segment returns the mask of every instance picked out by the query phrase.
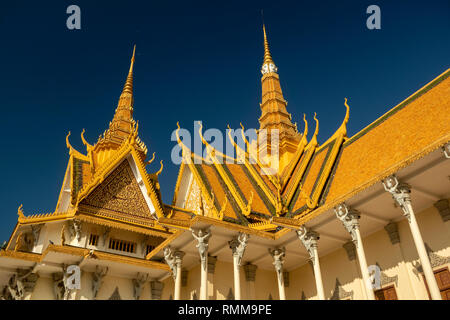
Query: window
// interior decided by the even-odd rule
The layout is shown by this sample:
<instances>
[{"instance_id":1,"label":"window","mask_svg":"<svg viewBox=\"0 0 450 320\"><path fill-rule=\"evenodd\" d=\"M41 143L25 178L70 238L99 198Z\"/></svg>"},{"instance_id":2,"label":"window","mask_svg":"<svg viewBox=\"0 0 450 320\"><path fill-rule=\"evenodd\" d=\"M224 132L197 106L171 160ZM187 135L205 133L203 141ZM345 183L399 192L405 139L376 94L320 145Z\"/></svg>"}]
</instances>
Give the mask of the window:
<instances>
[{"instance_id":1,"label":"window","mask_svg":"<svg viewBox=\"0 0 450 320\"><path fill-rule=\"evenodd\" d=\"M435 277L443 300L450 300L450 273L448 267L436 270L434 272ZM424 276L422 274L428 293L429 298L431 301L431 296L429 290L428 285Z\"/></svg>"},{"instance_id":2,"label":"window","mask_svg":"<svg viewBox=\"0 0 450 320\"><path fill-rule=\"evenodd\" d=\"M396 293L395 287L393 286L388 286L388 287L377 290L374 292L376 300L398 300Z\"/></svg>"},{"instance_id":3,"label":"window","mask_svg":"<svg viewBox=\"0 0 450 320\"><path fill-rule=\"evenodd\" d=\"M154 247L156 246L151 245L147 245L146 248L146 255L147 255L156 248Z\"/></svg>"},{"instance_id":4,"label":"window","mask_svg":"<svg viewBox=\"0 0 450 320\"><path fill-rule=\"evenodd\" d=\"M97 246L98 242L99 236L95 234L91 234L89 238L89 245L96 246Z\"/></svg>"},{"instance_id":5,"label":"window","mask_svg":"<svg viewBox=\"0 0 450 320\"><path fill-rule=\"evenodd\" d=\"M134 242L130 242L128 241L115 239L111 238L109 242L109 249L111 249L126 252L131 253L135 253L136 245Z\"/></svg>"}]
</instances>

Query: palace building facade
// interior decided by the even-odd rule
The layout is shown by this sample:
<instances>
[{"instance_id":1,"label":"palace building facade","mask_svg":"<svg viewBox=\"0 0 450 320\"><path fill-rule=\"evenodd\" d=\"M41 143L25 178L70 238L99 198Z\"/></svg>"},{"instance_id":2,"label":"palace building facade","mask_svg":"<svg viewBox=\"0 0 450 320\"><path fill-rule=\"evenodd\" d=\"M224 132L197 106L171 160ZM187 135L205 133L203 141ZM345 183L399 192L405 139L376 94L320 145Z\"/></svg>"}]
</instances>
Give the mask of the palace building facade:
<instances>
[{"instance_id":1,"label":"palace building facade","mask_svg":"<svg viewBox=\"0 0 450 320\"><path fill-rule=\"evenodd\" d=\"M0 298L5 299L135 299L148 300L171 299L244 299L343 300L450 299L450 68L352 137L347 136L350 107L345 98L340 127L322 144L318 144L319 120L314 115L314 130L305 117L301 133L293 122L281 89L278 70L270 51L264 26L264 56L261 71L262 92L258 134L268 142L258 147L243 137L244 149L229 134L237 159L231 159L212 146L200 135L207 152L206 159L194 154L183 142L177 129L178 144L182 156L172 204L163 204L158 178L164 163L157 172L150 172L145 168L155 160L155 153L150 159L145 143L139 139L138 124L133 118L133 72L135 56L133 51L130 69L113 118L107 129L94 145L80 135L86 149L84 153L72 148L67 134L68 163L55 211L44 214L25 214L21 205L17 210L18 220L9 240L0 251ZM276 149L278 154L277 172L270 172L266 164ZM278 136L274 146L272 136Z\"/></svg>"}]
</instances>

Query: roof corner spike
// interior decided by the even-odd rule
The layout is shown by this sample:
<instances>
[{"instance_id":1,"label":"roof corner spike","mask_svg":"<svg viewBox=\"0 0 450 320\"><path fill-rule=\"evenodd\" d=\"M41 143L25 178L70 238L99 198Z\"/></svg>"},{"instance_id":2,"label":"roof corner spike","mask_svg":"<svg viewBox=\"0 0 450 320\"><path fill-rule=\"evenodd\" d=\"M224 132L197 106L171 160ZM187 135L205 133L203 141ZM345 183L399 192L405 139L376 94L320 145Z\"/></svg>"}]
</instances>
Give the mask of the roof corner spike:
<instances>
[{"instance_id":1,"label":"roof corner spike","mask_svg":"<svg viewBox=\"0 0 450 320\"><path fill-rule=\"evenodd\" d=\"M163 170L163 166L164 168L163 164L163 160L161 160L160 163L160 168L155 174L157 178L161 173Z\"/></svg>"},{"instance_id":2,"label":"roof corner spike","mask_svg":"<svg viewBox=\"0 0 450 320\"><path fill-rule=\"evenodd\" d=\"M305 128L303 133L303 137L306 137L308 133L308 123L306 119L306 115L304 112L304 116L303 119L305 124Z\"/></svg>"},{"instance_id":3,"label":"roof corner spike","mask_svg":"<svg viewBox=\"0 0 450 320\"><path fill-rule=\"evenodd\" d=\"M69 150L73 149L72 148L72 147L69 141L69 138L71 134L71 132L70 130L66 136L66 145Z\"/></svg>"},{"instance_id":4,"label":"roof corner spike","mask_svg":"<svg viewBox=\"0 0 450 320\"><path fill-rule=\"evenodd\" d=\"M349 106L347 103L347 98L345 98L345 100L344 104L346 108L346 114L340 129L341 130L345 138L347 135L347 130L346 126L348 122L349 118L350 107Z\"/></svg>"},{"instance_id":5,"label":"roof corner spike","mask_svg":"<svg viewBox=\"0 0 450 320\"><path fill-rule=\"evenodd\" d=\"M85 139L84 136L85 131L84 127L81 133L81 138L83 143L86 147L88 151L92 149L94 147L88 143Z\"/></svg>"},{"instance_id":6,"label":"roof corner spike","mask_svg":"<svg viewBox=\"0 0 450 320\"><path fill-rule=\"evenodd\" d=\"M17 213L19 218L21 219L25 218L25 216L23 212L23 204L21 204L18 208L18 209Z\"/></svg>"}]
</instances>

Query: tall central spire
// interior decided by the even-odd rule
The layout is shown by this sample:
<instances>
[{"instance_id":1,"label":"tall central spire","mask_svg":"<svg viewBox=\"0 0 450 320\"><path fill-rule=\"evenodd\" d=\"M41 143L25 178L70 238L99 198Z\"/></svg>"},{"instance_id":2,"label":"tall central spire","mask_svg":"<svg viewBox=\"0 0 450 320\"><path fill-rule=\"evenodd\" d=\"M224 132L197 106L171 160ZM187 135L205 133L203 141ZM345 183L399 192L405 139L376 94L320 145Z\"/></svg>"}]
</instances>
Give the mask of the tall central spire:
<instances>
[{"instance_id":1,"label":"tall central spire","mask_svg":"<svg viewBox=\"0 0 450 320\"><path fill-rule=\"evenodd\" d=\"M263 65L267 63L267 64L272 63L274 64L272 57L270 52L269 45L266 32L265 26L263 23L264 42L264 58Z\"/></svg>"},{"instance_id":2,"label":"tall central spire","mask_svg":"<svg viewBox=\"0 0 450 320\"><path fill-rule=\"evenodd\" d=\"M281 87L277 68L273 60L270 50L265 26L263 23L264 47L264 57L261 69L262 76L261 80L262 88L262 100L260 105L262 114L259 119L260 125L260 135L266 135L267 139L267 144L260 147L259 151L271 152L274 146L271 146L271 142L272 130L277 130L279 139L278 150L281 168L288 162L295 151L300 139L300 135L297 130L296 126L291 121L291 114L286 111L287 101L284 99Z\"/></svg>"},{"instance_id":3,"label":"tall central spire","mask_svg":"<svg viewBox=\"0 0 450 320\"><path fill-rule=\"evenodd\" d=\"M129 71L121 94L118 103L113 119L110 123L108 130L105 133L105 139L119 144L120 145L124 139L126 139L132 131L133 126L135 122L133 118L133 106L134 102L133 95L133 71L135 59L135 52L136 46L134 46Z\"/></svg>"},{"instance_id":4,"label":"tall central spire","mask_svg":"<svg viewBox=\"0 0 450 320\"><path fill-rule=\"evenodd\" d=\"M276 72L278 71L276 66L273 60L270 52L269 45L266 32L265 25L263 24L264 44L264 57L263 64L261 70L261 72L263 75L270 72Z\"/></svg>"},{"instance_id":5,"label":"tall central spire","mask_svg":"<svg viewBox=\"0 0 450 320\"><path fill-rule=\"evenodd\" d=\"M133 108L133 72L135 57L135 50L136 46L134 45L129 72L124 86L123 90L119 99L118 108L129 108L131 111Z\"/></svg>"}]
</instances>

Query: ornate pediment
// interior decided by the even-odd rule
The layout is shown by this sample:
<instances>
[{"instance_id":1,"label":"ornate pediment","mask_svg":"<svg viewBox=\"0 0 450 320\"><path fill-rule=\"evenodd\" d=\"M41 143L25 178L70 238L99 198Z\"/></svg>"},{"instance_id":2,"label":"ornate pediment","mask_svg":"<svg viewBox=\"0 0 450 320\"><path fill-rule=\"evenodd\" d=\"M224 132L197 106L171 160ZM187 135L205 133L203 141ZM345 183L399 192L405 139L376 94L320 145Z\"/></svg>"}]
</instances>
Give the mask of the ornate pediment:
<instances>
[{"instance_id":1,"label":"ornate pediment","mask_svg":"<svg viewBox=\"0 0 450 320\"><path fill-rule=\"evenodd\" d=\"M124 160L121 164L108 175L103 182L94 189L80 204L80 208L84 211L93 214L109 217L135 221L146 220L151 217L150 209L138 184L128 161Z\"/></svg>"}]
</instances>

